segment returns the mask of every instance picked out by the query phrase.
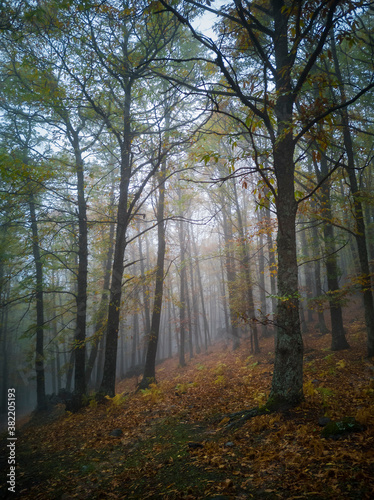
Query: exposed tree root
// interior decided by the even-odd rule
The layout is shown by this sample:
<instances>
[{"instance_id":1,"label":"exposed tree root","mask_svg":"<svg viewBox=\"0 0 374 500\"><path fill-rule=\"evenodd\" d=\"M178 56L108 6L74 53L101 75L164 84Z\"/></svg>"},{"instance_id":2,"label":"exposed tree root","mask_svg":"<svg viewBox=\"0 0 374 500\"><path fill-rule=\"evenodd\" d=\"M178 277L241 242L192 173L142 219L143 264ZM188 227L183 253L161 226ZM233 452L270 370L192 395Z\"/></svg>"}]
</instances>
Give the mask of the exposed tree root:
<instances>
[{"instance_id":1,"label":"exposed tree root","mask_svg":"<svg viewBox=\"0 0 374 500\"><path fill-rule=\"evenodd\" d=\"M274 398L270 398L265 405L246 410L241 411L226 415L226 417L230 419L226 426L225 426L224 430L228 431L242 426L246 421L252 418L260 415L276 413L281 412L288 412L291 408L295 408L296 404L292 404L283 400L279 401Z\"/></svg>"},{"instance_id":2,"label":"exposed tree root","mask_svg":"<svg viewBox=\"0 0 374 500\"><path fill-rule=\"evenodd\" d=\"M262 415L266 413L270 413L270 411L263 408L265 407L257 407L249 410L245 410L240 412L236 412L232 414L226 415L230 420L225 427L224 430L227 431L240 427L248 420L259 415Z\"/></svg>"}]
</instances>

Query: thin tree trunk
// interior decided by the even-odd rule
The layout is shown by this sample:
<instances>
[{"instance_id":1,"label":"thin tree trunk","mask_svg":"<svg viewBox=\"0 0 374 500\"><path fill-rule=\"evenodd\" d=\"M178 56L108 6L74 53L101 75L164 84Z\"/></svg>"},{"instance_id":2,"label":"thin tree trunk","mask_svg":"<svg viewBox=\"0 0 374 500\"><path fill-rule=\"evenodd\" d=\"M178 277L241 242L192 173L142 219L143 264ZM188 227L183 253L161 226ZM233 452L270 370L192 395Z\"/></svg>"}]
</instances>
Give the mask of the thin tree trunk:
<instances>
[{"instance_id":1,"label":"thin tree trunk","mask_svg":"<svg viewBox=\"0 0 374 500\"><path fill-rule=\"evenodd\" d=\"M105 359L104 364L103 377L99 391L112 397L115 393L118 337L122 291L122 281L124 269L124 255L127 244L126 237L126 233L129 220L127 205L128 203L128 194L131 171L131 131L130 116L131 84L129 83L125 89L123 140L121 142L121 177L119 189L119 200L117 216L117 222L113 263L112 270L112 278L108 311L108 316L105 347Z\"/></svg>"},{"instance_id":2,"label":"thin tree trunk","mask_svg":"<svg viewBox=\"0 0 374 500\"><path fill-rule=\"evenodd\" d=\"M305 293L307 301L306 303L307 317L307 323L309 324L313 322L313 313L311 309L308 304L309 304L309 300L313 297L313 283L310 265L310 256L309 245L307 241L306 227L302 227L300 232L300 236L302 251L303 256L304 260L308 261L306 265L302 266L304 267L305 285L306 288Z\"/></svg>"},{"instance_id":3,"label":"thin tree trunk","mask_svg":"<svg viewBox=\"0 0 374 500\"><path fill-rule=\"evenodd\" d=\"M108 294L110 283L112 262L114 247L114 224L110 222L109 233L109 245L104 267L104 276L103 287L99 305L95 324L92 347L90 353L86 366L86 370L85 374L86 380L86 384L89 384L93 368L96 361L99 347L104 332L106 320L106 313L108 305Z\"/></svg>"},{"instance_id":4,"label":"thin tree trunk","mask_svg":"<svg viewBox=\"0 0 374 500\"><path fill-rule=\"evenodd\" d=\"M9 356L8 347L8 316L9 306L1 307L0 328L0 339L2 355L2 391L1 396L0 413L6 413L7 409L7 391L9 387L9 375L8 354ZM1 298L5 303L8 301L10 293L10 287L9 280L5 290L1 289ZM0 285L2 286L4 282L2 281L4 270L3 265L0 260Z\"/></svg>"},{"instance_id":5,"label":"thin tree trunk","mask_svg":"<svg viewBox=\"0 0 374 500\"><path fill-rule=\"evenodd\" d=\"M180 257L180 298L179 311L180 333L179 359L179 363L182 368L186 365L185 358L185 325L186 321L185 317L186 305L186 267L185 242L185 238L184 223L182 219L180 219L179 224L179 235ZM178 193L180 207L182 205L182 201L181 190L179 186Z\"/></svg>"},{"instance_id":6,"label":"thin tree trunk","mask_svg":"<svg viewBox=\"0 0 374 500\"><path fill-rule=\"evenodd\" d=\"M57 384L57 393L59 393L61 389L62 386L61 381L61 371L60 354L58 342L56 342L55 345L56 368Z\"/></svg>"},{"instance_id":7,"label":"thin tree trunk","mask_svg":"<svg viewBox=\"0 0 374 500\"><path fill-rule=\"evenodd\" d=\"M197 298L194 275L193 264L192 251L191 238L192 240L191 233L192 231L189 230L189 226L187 226L188 240L190 258L189 261L189 269L192 297L193 322L193 330L195 341L195 350L198 355L201 351L199 341L199 315Z\"/></svg>"},{"instance_id":8,"label":"thin tree trunk","mask_svg":"<svg viewBox=\"0 0 374 500\"><path fill-rule=\"evenodd\" d=\"M43 290L43 267L40 252L40 247L34 197L34 195L30 193L29 200L29 206L31 223L33 256L34 256L36 284L35 290L36 306L36 347L35 366L36 374L37 396L37 410L42 410L46 408L45 374L44 365L44 313Z\"/></svg>"},{"instance_id":9,"label":"thin tree trunk","mask_svg":"<svg viewBox=\"0 0 374 500\"><path fill-rule=\"evenodd\" d=\"M261 330L262 332L262 336L266 338L269 335L268 330L267 304L266 299L265 267L264 242L264 236L262 224L263 220L263 214L258 211L258 220L260 224L258 238L258 250L259 284L260 294L261 312L260 310L262 326Z\"/></svg>"},{"instance_id":10,"label":"thin tree trunk","mask_svg":"<svg viewBox=\"0 0 374 500\"><path fill-rule=\"evenodd\" d=\"M201 274L199 261L198 257L197 248L194 232L192 230L192 241L194 250L195 258L198 283L200 299L201 301L202 312L204 329L204 335L205 351L207 351L210 341L210 337L209 324L207 319L205 303L203 287Z\"/></svg>"},{"instance_id":11,"label":"thin tree trunk","mask_svg":"<svg viewBox=\"0 0 374 500\"><path fill-rule=\"evenodd\" d=\"M74 370L74 364L75 354L73 348L70 353L69 359L67 365L66 385L66 389L69 393L71 391L72 381Z\"/></svg>"},{"instance_id":12,"label":"thin tree trunk","mask_svg":"<svg viewBox=\"0 0 374 500\"><path fill-rule=\"evenodd\" d=\"M231 326L231 336L234 350L238 348L240 344L238 328L238 316L235 305L235 298L236 270L234 260L232 245L232 228L231 223L228 219L225 208L223 208L223 226L225 245L225 263L227 279L228 297L228 302Z\"/></svg>"},{"instance_id":13,"label":"thin tree trunk","mask_svg":"<svg viewBox=\"0 0 374 500\"><path fill-rule=\"evenodd\" d=\"M269 207L267 206L264 213L264 219L266 227L266 233L267 245L269 269L270 288L271 294L271 311L274 320L276 311L276 298L275 298L277 291L276 280L277 270L277 266L275 256L275 251L272 234L272 230L271 213Z\"/></svg>"},{"instance_id":14,"label":"thin tree trunk","mask_svg":"<svg viewBox=\"0 0 374 500\"><path fill-rule=\"evenodd\" d=\"M138 237L138 245L140 264L140 270L142 278L142 290L144 309L143 308L144 318L144 329L145 337L148 338L150 333L151 326L150 305L150 296L148 286L146 282L145 270L143 248L142 241L142 237ZM140 228L138 224L138 230L140 233ZM149 260L147 257L147 263Z\"/></svg>"},{"instance_id":15,"label":"thin tree trunk","mask_svg":"<svg viewBox=\"0 0 374 500\"><path fill-rule=\"evenodd\" d=\"M148 340L147 351L143 378L139 387L144 389L157 380L155 371L157 350L159 339L163 297L164 285L164 275L166 243L164 214L165 210L165 183L166 159L162 161L161 168L158 176L159 188L158 186L159 196L157 210L157 224L158 246L155 291L151 324ZM166 120L167 124L169 120Z\"/></svg>"},{"instance_id":16,"label":"thin tree trunk","mask_svg":"<svg viewBox=\"0 0 374 500\"><path fill-rule=\"evenodd\" d=\"M220 264L221 278L220 282L221 286L221 291L222 303L224 315L225 325L225 329L226 333L228 333L230 328L229 317L228 309L227 304L227 295L225 287L225 281L224 263L222 255L220 257ZM220 242L220 247L222 247L222 245Z\"/></svg>"},{"instance_id":17,"label":"thin tree trunk","mask_svg":"<svg viewBox=\"0 0 374 500\"><path fill-rule=\"evenodd\" d=\"M238 227L240 239L240 250L241 264L244 270L245 282L245 296L247 304L247 312L251 330L251 334L253 338L253 352L256 354L260 353L259 340L258 342L257 320L255 310L253 292L253 285L252 281L248 248L247 248L243 222L235 181L234 182L234 196L238 221Z\"/></svg>"},{"instance_id":18,"label":"thin tree trunk","mask_svg":"<svg viewBox=\"0 0 374 500\"><path fill-rule=\"evenodd\" d=\"M330 185L329 181L325 181L321 188L321 211L325 222L323 226L323 230L325 245L325 251L326 255L325 260L330 307L332 341L331 350L339 350L349 348L349 344L346 340L341 307L339 300L338 264L335 249L334 229L330 221L332 217L332 213L330 195ZM321 171L319 175L320 179L324 177L328 174L327 160L322 151L321 158Z\"/></svg>"},{"instance_id":19,"label":"thin tree trunk","mask_svg":"<svg viewBox=\"0 0 374 500\"><path fill-rule=\"evenodd\" d=\"M317 250L317 254L314 250L313 257L315 258L314 263L314 273L315 291L316 297L322 297L323 294L321 280L321 271L320 250L319 235L317 227L314 222L311 229L312 233L313 248ZM318 308L317 312L318 316L318 327L322 335L328 334L328 329L326 325L325 320L323 308L317 306ZM315 200L312 200L312 209L315 209ZM311 164L310 167L311 170Z\"/></svg>"},{"instance_id":20,"label":"thin tree trunk","mask_svg":"<svg viewBox=\"0 0 374 500\"><path fill-rule=\"evenodd\" d=\"M85 343L86 335L87 297L88 252L88 241L87 210L84 192L84 174L83 161L79 145L78 134L75 134L73 144L76 162L77 187L78 201L78 226L79 230L78 241L78 260L77 293L76 299L77 307L77 312L74 344L75 356L75 377L74 382L75 392L81 396L86 393L85 363L86 353L86 347Z\"/></svg>"},{"instance_id":21,"label":"thin tree trunk","mask_svg":"<svg viewBox=\"0 0 374 500\"><path fill-rule=\"evenodd\" d=\"M172 358L173 353L172 346L172 325L171 306L171 296L170 291L169 289L168 296L168 309L167 307L168 313L168 358Z\"/></svg>"}]
</instances>

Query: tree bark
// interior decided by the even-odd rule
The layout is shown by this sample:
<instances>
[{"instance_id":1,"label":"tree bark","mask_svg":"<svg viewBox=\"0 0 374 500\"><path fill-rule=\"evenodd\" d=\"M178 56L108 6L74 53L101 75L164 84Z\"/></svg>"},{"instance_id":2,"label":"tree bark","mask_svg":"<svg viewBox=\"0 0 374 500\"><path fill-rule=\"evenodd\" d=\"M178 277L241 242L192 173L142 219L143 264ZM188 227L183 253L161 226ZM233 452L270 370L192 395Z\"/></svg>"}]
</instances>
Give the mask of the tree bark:
<instances>
[{"instance_id":1,"label":"tree bark","mask_svg":"<svg viewBox=\"0 0 374 500\"><path fill-rule=\"evenodd\" d=\"M258 221L260 224L258 238L258 261L259 283L259 287L261 308L260 312L261 316L260 322L262 322L262 329L261 327L262 336L266 338L268 336L267 321L267 309L266 296L265 273L265 265L264 246L264 242L262 222L263 218L262 214L258 210Z\"/></svg>"},{"instance_id":2,"label":"tree bark","mask_svg":"<svg viewBox=\"0 0 374 500\"><path fill-rule=\"evenodd\" d=\"M240 345L240 341L238 327L238 315L235 303L236 297L235 291L236 283L236 269L234 259L232 244L232 239L233 239L231 222L226 212L225 206L223 204L223 226L225 249L225 261L228 295L228 302L231 327L231 332L230 332L233 344L233 350L237 349Z\"/></svg>"},{"instance_id":3,"label":"tree bark","mask_svg":"<svg viewBox=\"0 0 374 500\"><path fill-rule=\"evenodd\" d=\"M114 244L114 224L110 222L109 235L109 245L104 266L104 276L103 287L97 314L97 318L95 323L93 344L90 353L86 366L85 376L86 378L86 384L88 385L90 380L92 371L96 361L99 348L105 327L106 319L106 313L108 305L108 292L110 284L111 273Z\"/></svg>"},{"instance_id":4,"label":"tree bark","mask_svg":"<svg viewBox=\"0 0 374 500\"><path fill-rule=\"evenodd\" d=\"M30 193L29 200L29 206L31 223L32 237L32 245L35 268L35 273L36 285L35 289L36 307L36 340L35 361L37 396L37 410L44 410L46 406L45 375L44 364L44 312L43 289L43 267L40 252L40 246L38 228L35 206L34 195Z\"/></svg>"},{"instance_id":5,"label":"tree bark","mask_svg":"<svg viewBox=\"0 0 374 500\"><path fill-rule=\"evenodd\" d=\"M78 243L78 260L77 293L76 300L77 308L76 323L74 343L75 361L74 388L76 393L81 396L86 392L85 364L86 354L86 329L87 307L87 285L88 263L88 241L87 210L84 189L84 170L83 161L79 144L78 133L73 134L73 144L76 162L77 187L78 201L78 226L79 230Z\"/></svg>"},{"instance_id":6,"label":"tree bark","mask_svg":"<svg viewBox=\"0 0 374 500\"><path fill-rule=\"evenodd\" d=\"M191 241L191 236L189 226L187 226L188 242L189 247L188 250L190 255L189 264L189 269L191 288L192 296L193 326L193 332L195 340L195 348L197 355L201 352L199 340L199 315L197 297L197 291L195 285L195 280L193 266L192 248Z\"/></svg>"},{"instance_id":7,"label":"tree bark","mask_svg":"<svg viewBox=\"0 0 374 500\"><path fill-rule=\"evenodd\" d=\"M298 272L296 248L296 220L297 206L294 190L294 144L292 136L286 129L291 120L292 114L292 105L285 99L279 98L278 106L279 137L283 137L274 145L273 156L278 189L277 198L277 210L278 232L277 239L278 261L278 300L276 318L275 360L271 391L268 404L278 406L294 406L303 399L303 344L300 326L298 288ZM282 110L284 105L287 111Z\"/></svg>"},{"instance_id":8,"label":"tree bark","mask_svg":"<svg viewBox=\"0 0 374 500\"><path fill-rule=\"evenodd\" d=\"M339 301L339 288L337 256L335 250L334 228L330 222L332 218L332 213L330 195L330 181L328 180L321 186L321 212L325 222L323 226L323 230L325 246L325 262L327 278L331 324L331 333L332 337L331 350L340 350L350 348L346 339L343 321L341 305ZM325 155L322 151L321 156L321 171L318 177L323 178L328 174L327 160Z\"/></svg>"},{"instance_id":9,"label":"tree bark","mask_svg":"<svg viewBox=\"0 0 374 500\"><path fill-rule=\"evenodd\" d=\"M124 255L127 244L126 239L126 232L129 221L127 205L128 203L128 193L131 171L131 132L130 113L131 91L131 85L129 82L125 89L125 97L123 113L123 139L120 144L121 148L121 177L119 189L119 200L117 216L117 222L113 263L112 270L112 278L108 311L108 318L106 334L105 355L103 377L99 391L112 397L115 395L118 337L122 289L122 281L124 269Z\"/></svg>"},{"instance_id":10,"label":"tree bark","mask_svg":"<svg viewBox=\"0 0 374 500\"><path fill-rule=\"evenodd\" d=\"M144 333L146 338L148 338L150 334L151 326L150 301L150 297L148 285L146 281L144 260L142 237L138 237L138 246L140 263L140 270L142 278L142 290L144 309L143 311L144 315ZM148 256L148 252L146 251L147 262L149 262ZM140 226L138 223L138 230L140 233ZM146 243L146 248L148 246Z\"/></svg>"},{"instance_id":11,"label":"tree bark","mask_svg":"<svg viewBox=\"0 0 374 500\"><path fill-rule=\"evenodd\" d=\"M234 198L238 220L238 228L240 239L240 253L241 265L244 271L245 283L245 295L247 306L247 321L249 321L253 343L253 350L254 354L260 353L257 325L257 317L256 319L253 291L253 285L251 275L250 263L248 247L247 247L241 210L239 203L235 181L234 183Z\"/></svg>"},{"instance_id":12,"label":"tree bark","mask_svg":"<svg viewBox=\"0 0 374 500\"><path fill-rule=\"evenodd\" d=\"M150 384L156 382L156 356L159 339L163 297L164 285L164 274L166 245L164 211L165 213L165 183L166 159L161 164L161 169L158 176L159 188L158 186L159 196L157 210L157 224L158 246L156 276L155 289L151 325L149 334L146 358L143 378L139 386L142 389L149 387Z\"/></svg>"},{"instance_id":13,"label":"tree bark","mask_svg":"<svg viewBox=\"0 0 374 500\"><path fill-rule=\"evenodd\" d=\"M206 312L204 293L201 274L196 242L193 230L192 233L192 239L195 257L197 276L199 292L201 304L203 321L204 329L204 341L205 351L207 351L210 340L210 334L209 325Z\"/></svg>"},{"instance_id":14,"label":"tree bark","mask_svg":"<svg viewBox=\"0 0 374 500\"><path fill-rule=\"evenodd\" d=\"M291 80L291 65L292 54L288 54L288 19L283 7L283 2L273 1L274 29L274 50L276 69L276 83L277 97L275 107L277 126L276 138L273 142L273 166L277 181L277 193L276 202L278 229L277 239L278 261L278 300L276 318L275 360L271 391L268 404L291 406L300 402L303 398L303 344L300 326L298 289L298 271L296 245L296 215L298 206L295 197L294 186L295 166L294 161L295 143L292 130L294 99L293 86Z\"/></svg>"},{"instance_id":15,"label":"tree bark","mask_svg":"<svg viewBox=\"0 0 374 500\"><path fill-rule=\"evenodd\" d=\"M179 306L180 334L179 359L179 363L182 368L186 365L185 358L185 325L186 321L185 317L186 303L186 267L185 242L185 238L184 223L182 219L179 222L179 234L180 256L180 302ZM181 190L179 186L178 193L179 200L180 206L182 201Z\"/></svg>"}]
</instances>

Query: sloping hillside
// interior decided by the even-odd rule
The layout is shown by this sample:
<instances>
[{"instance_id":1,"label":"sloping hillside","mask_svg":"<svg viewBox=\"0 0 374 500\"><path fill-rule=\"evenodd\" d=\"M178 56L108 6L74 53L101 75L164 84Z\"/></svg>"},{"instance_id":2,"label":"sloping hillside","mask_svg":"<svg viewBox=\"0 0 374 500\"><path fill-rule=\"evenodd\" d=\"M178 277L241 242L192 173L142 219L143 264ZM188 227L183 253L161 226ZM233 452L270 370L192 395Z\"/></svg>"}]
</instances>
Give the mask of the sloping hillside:
<instances>
[{"instance_id":1,"label":"sloping hillside","mask_svg":"<svg viewBox=\"0 0 374 500\"><path fill-rule=\"evenodd\" d=\"M348 334L351 350L331 353L329 336L320 337L312 333L305 337L305 402L293 410L283 413L257 415L236 426L230 426L235 412L261 406L266 400L270 388L273 363L273 339L261 340L262 353L252 357L248 342L235 351L220 344L190 360L185 368L179 368L177 359L168 360L158 367L158 385L140 393L135 393L136 378L118 383L118 396L99 405L92 399L88 407L76 414L65 413L63 408L56 408L53 413L33 419L18 431L16 485L22 499L146 499L272 498L355 499L360 500L374 498L374 364L365 359L365 337L363 323L354 322L349 325ZM6 493L3 482L1 493Z\"/></svg>"}]
</instances>

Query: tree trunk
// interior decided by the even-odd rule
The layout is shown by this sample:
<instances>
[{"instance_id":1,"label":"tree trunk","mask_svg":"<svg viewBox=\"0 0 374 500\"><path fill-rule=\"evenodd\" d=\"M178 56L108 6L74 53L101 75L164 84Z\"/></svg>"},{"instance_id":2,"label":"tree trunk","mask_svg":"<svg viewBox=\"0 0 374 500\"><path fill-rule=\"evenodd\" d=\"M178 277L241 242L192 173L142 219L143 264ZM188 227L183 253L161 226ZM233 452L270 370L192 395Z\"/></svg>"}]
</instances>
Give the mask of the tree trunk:
<instances>
[{"instance_id":1,"label":"tree trunk","mask_svg":"<svg viewBox=\"0 0 374 500\"><path fill-rule=\"evenodd\" d=\"M142 279L142 290L144 309L143 308L144 318L144 333L146 338L148 338L150 334L151 327L150 304L150 297L148 285L146 282L144 259L142 240L141 235L138 239L138 246L140 263L140 271ZM146 251L146 256L147 264L149 261L148 256ZM140 233L140 226L138 223L138 230Z\"/></svg>"},{"instance_id":2,"label":"tree trunk","mask_svg":"<svg viewBox=\"0 0 374 500\"><path fill-rule=\"evenodd\" d=\"M277 290L276 281L277 269L277 265L275 257L275 250L273 242L272 231L272 225L270 208L267 206L265 209L264 218L266 226L266 235L268 256L270 281L271 301L271 310L274 320L276 312L276 296Z\"/></svg>"},{"instance_id":3,"label":"tree trunk","mask_svg":"<svg viewBox=\"0 0 374 500\"><path fill-rule=\"evenodd\" d=\"M303 344L300 327L298 288L298 272L296 248L296 219L297 207L294 191L294 163L293 158L294 146L291 134L283 129L282 125L291 122L292 112L282 119L282 113L280 113L280 130L278 135L282 138L274 145L274 168L276 173L278 190L277 197L277 209L278 231L277 239L278 261L278 292L279 298L277 306L276 323L275 362L269 403L278 406L292 406L300 402L303 398Z\"/></svg>"},{"instance_id":4,"label":"tree trunk","mask_svg":"<svg viewBox=\"0 0 374 500\"><path fill-rule=\"evenodd\" d=\"M297 205L294 189L294 175L295 170L294 157L295 146L291 124L292 124L294 99L291 80L291 72L289 71L290 57L288 53L288 35L287 16L283 10L282 2L273 2L274 14L274 37L275 58L277 71L276 80L277 99L275 109L277 124L276 140L273 141L273 165L277 181L277 193L276 202L278 229L277 239L278 261L278 300L276 318L275 362L269 404L291 406L300 402L303 398L303 344L300 326L298 289L298 271L296 245L296 221Z\"/></svg>"},{"instance_id":5,"label":"tree trunk","mask_svg":"<svg viewBox=\"0 0 374 500\"><path fill-rule=\"evenodd\" d=\"M321 211L325 222L323 226L323 230L325 245L325 251L326 255L325 260L327 278L329 302L331 321L331 329L332 339L331 350L340 350L350 348L346 338L343 323L342 311L338 296L339 294L338 268L337 257L335 252L334 233L334 229L330 221L332 217L332 213L330 195L330 185L329 181L325 181L321 188ZM319 175L320 179L324 177L328 174L327 160L322 151L321 156L321 171Z\"/></svg>"},{"instance_id":6,"label":"tree trunk","mask_svg":"<svg viewBox=\"0 0 374 500\"><path fill-rule=\"evenodd\" d=\"M193 330L195 341L195 348L197 355L201 352L199 340L199 315L197 297L197 291L195 285L195 279L194 275L193 264L191 239L191 233L187 225L188 240L189 248L188 248L190 256L189 263L189 269L192 297L193 322Z\"/></svg>"},{"instance_id":7,"label":"tree trunk","mask_svg":"<svg viewBox=\"0 0 374 500\"><path fill-rule=\"evenodd\" d=\"M258 220L260 224L258 238L258 258L259 286L261 309L260 311L262 327L261 329L263 337L268 337L267 320L267 309L266 296L265 273L265 266L264 245L263 230L262 223L263 219L262 214L258 210Z\"/></svg>"},{"instance_id":8,"label":"tree trunk","mask_svg":"<svg viewBox=\"0 0 374 500\"><path fill-rule=\"evenodd\" d=\"M125 91L123 140L121 142L121 177L119 189L119 200L117 216L117 222L113 263L112 272L112 278L108 311L108 318L106 334L105 354L103 377L99 391L112 397L115 393L117 357L118 337L122 290L122 282L124 267L124 256L127 243L126 238L127 227L129 222L127 206L128 202L128 193L131 171L131 131L130 116L131 84L126 87Z\"/></svg>"},{"instance_id":9,"label":"tree trunk","mask_svg":"<svg viewBox=\"0 0 374 500\"><path fill-rule=\"evenodd\" d=\"M179 220L179 234L180 256L180 303L179 307L180 317L180 335L179 358L179 363L182 368L186 365L185 358L185 329L186 291L186 278L185 245L185 239L184 224L183 220ZM178 189L179 202L181 205L181 188Z\"/></svg>"},{"instance_id":10,"label":"tree trunk","mask_svg":"<svg viewBox=\"0 0 374 500\"><path fill-rule=\"evenodd\" d=\"M198 284L201 303L203 320L204 330L204 339L205 351L207 351L210 340L210 335L209 326L207 318L205 303L203 286L198 255L196 243L194 233L192 230L192 239L194 250L196 266Z\"/></svg>"},{"instance_id":11,"label":"tree trunk","mask_svg":"<svg viewBox=\"0 0 374 500\"><path fill-rule=\"evenodd\" d=\"M172 344L172 325L171 306L171 294L169 289L168 294L168 307L167 305L168 314L168 358L172 358L173 353Z\"/></svg>"},{"instance_id":12,"label":"tree trunk","mask_svg":"<svg viewBox=\"0 0 374 500\"><path fill-rule=\"evenodd\" d=\"M237 349L240 344L238 328L238 317L237 310L235 306L235 302L236 270L234 260L232 245L232 237L233 239L231 222L228 218L225 207L223 205L223 227L225 247L225 263L227 280L228 296L228 302L231 326L231 336L233 344L233 350Z\"/></svg>"},{"instance_id":13,"label":"tree trunk","mask_svg":"<svg viewBox=\"0 0 374 500\"><path fill-rule=\"evenodd\" d=\"M222 254L220 256L220 269L221 279L218 280L220 284L221 288L220 292L221 294L223 310L224 314L225 326L225 330L226 334L228 334L230 327L229 316L227 302L227 293L225 285L225 279L224 260ZM222 246L221 242L219 246Z\"/></svg>"},{"instance_id":14,"label":"tree trunk","mask_svg":"<svg viewBox=\"0 0 374 500\"><path fill-rule=\"evenodd\" d=\"M74 344L75 356L75 365L74 384L75 392L82 396L86 391L85 365L86 349L85 341L86 337L87 296L88 251L87 207L84 192L84 176L83 161L78 142L78 133L73 143L76 161L77 188L78 198L78 226L79 230L78 243L78 265L77 288L77 294L76 298L77 308L76 324Z\"/></svg>"},{"instance_id":15,"label":"tree trunk","mask_svg":"<svg viewBox=\"0 0 374 500\"><path fill-rule=\"evenodd\" d=\"M247 305L247 309L246 313L248 316L247 320L249 321L253 343L253 350L254 354L260 353L259 340L258 342L257 320L255 310L251 274L249 255L249 252L247 247L241 210L239 203L235 180L234 183L234 197L238 221L238 227L240 239L240 252L241 264L244 271L245 283L245 297Z\"/></svg>"},{"instance_id":16,"label":"tree trunk","mask_svg":"<svg viewBox=\"0 0 374 500\"><path fill-rule=\"evenodd\" d=\"M86 380L86 384L89 384L93 368L96 361L99 348L105 327L106 319L106 313L108 305L108 292L110 284L111 273L114 244L114 224L110 222L109 235L109 245L104 267L104 276L103 287L97 314L97 318L95 324L92 347L90 353L86 366L86 370L85 374Z\"/></svg>"},{"instance_id":17,"label":"tree trunk","mask_svg":"<svg viewBox=\"0 0 374 500\"><path fill-rule=\"evenodd\" d=\"M157 210L157 224L158 246L155 291L150 331L149 333L147 351L143 379L139 386L142 389L149 387L150 384L156 382L156 375L155 371L157 350L159 339L163 297L164 283L164 271L166 243L164 214L165 210L165 183L166 159L162 163L160 172L158 177L159 185L159 196Z\"/></svg>"},{"instance_id":18,"label":"tree trunk","mask_svg":"<svg viewBox=\"0 0 374 500\"><path fill-rule=\"evenodd\" d=\"M309 306L309 301L313 296L313 283L311 270L310 263L310 257L309 246L307 239L306 231L307 231L305 226L300 229L300 235L301 245L303 257L307 262L303 267L304 274L305 278L305 296L306 298L307 324L313 323L313 314L311 309Z\"/></svg>"},{"instance_id":19,"label":"tree trunk","mask_svg":"<svg viewBox=\"0 0 374 500\"><path fill-rule=\"evenodd\" d=\"M2 376L2 380L0 402L0 413L7 413L7 393L9 386L9 366L8 361L9 357L8 346L8 315L9 307L7 306L1 308L0 321L0 339L2 358L2 368L1 372ZM5 303L9 300L10 290L10 281L5 286L5 291L3 288L4 283L3 279L4 267L2 262L0 260L0 270L1 302Z\"/></svg>"},{"instance_id":20,"label":"tree trunk","mask_svg":"<svg viewBox=\"0 0 374 500\"><path fill-rule=\"evenodd\" d=\"M40 252L38 228L36 216L34 196L30 193L29 200L29 206L31 223L32 237L32 245L36 275L35 273L36 281L35 293L36 303L36 347L35 366L36 374L37 396L37 410L42 410L46 408L45 374L44 365L44 313L43 290L43 269Z\"/></svg>"},{"instance_id":21,"label":"tree trunk","mask_svg":"<svg viewBox=\"0 0 374 500\"><path fill-rule=\"evenodd\" d=\"M319 233L317 227L314 222L311 229L312 233L313 248L318 250L316 254L315 250L313 254L314 260L314 273L315 291L316 297L322 297L323 294L321 280L321 271L320 250ZM328 329L326 325L325 320L323 308L317 305L318 309L317 311L318 317L318 327L322 335L328 334ZM316 209L316 202L312 198L312 209ZM308 170L311 171L313 165L309 164ZM317 180L318 178L318 171L317 173Z\"/></svg>"}]
</instances>

